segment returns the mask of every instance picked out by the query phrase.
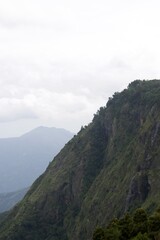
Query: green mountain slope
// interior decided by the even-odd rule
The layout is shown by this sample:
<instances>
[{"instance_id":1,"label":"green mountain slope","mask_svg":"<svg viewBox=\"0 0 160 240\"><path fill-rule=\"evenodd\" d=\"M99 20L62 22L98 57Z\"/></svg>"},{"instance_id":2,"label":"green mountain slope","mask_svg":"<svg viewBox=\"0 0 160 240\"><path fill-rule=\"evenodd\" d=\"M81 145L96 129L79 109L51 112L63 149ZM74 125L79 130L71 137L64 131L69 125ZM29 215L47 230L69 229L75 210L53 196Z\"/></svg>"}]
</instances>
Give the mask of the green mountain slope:
<instances>
[{"instance_id":1,"label":"green mountain slope","mask_svg":"<svg viewBox=\"0 0 160 240\"><path fill-rule=\"evenodd\" d=\"M120 93L115 93L113 97L109 99L106 107L100 109L94 117L93 121L86 127L82 128L80 132L66 145L50 164L44 174L39 177L33 185L28 193L21 203L13 209L6 220L1 224L0 231L0 240L6 239L13 240L23 239L38 240L78 240L91 239L93 231L97 225L106 225L108 221L115 216L119 217L127 211L131 211L135 208L142 206L151 212L159 205L160 194L159 190L160 176L160 81L156 80L148 81L137 81L131 83L128 88Z\"/></svg>"}]
</instances>

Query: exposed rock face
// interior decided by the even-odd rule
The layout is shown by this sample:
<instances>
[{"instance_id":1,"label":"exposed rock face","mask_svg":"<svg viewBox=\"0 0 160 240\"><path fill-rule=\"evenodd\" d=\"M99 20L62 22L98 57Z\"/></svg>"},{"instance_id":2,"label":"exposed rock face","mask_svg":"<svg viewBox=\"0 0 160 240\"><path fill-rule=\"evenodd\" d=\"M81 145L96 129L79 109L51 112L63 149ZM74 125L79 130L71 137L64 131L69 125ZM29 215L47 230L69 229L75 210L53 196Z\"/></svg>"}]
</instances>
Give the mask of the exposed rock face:
<instances>
[{"instance_id":1,"label":"exposed rock face","mask_svg":"<svg viewBox=\"0 0 160 240\"><path fill-rule=\"evenodd\" d=\"M152 134L151 137L151 146L153 146L157 137L158 133L159 135L160 129L160 122L158 122L158 124L157 122L153 128Z\"/></svg>"},{"instance_id":2,"label":"exposed rock face","mask_svg":"<svg viewBox=\"0 0 160 240\"><path fill-rule=\"evenodd\" d=\"M148 177L146 173L140 172L142 173L137 173L137 175L133 177L130 184L128 196L127 197L125 211L127 211L131 209L131 208L135 209L137 202L137 207L139 207L146 199L149 193L150 187L150 185L148 181Z\"/></svg>"},{"instance_id":3,"label":"exposed rock face","mask_svg":"<svg viewBox=\"0 0 160 240\"><path fill-rule=\"evenodd\" d=\"M160 194L159 190L160 180L160 90L160 81L135 81L129 85L129 87L120 93L116 93L108 102L106 107L100 109L94 117L93 121L86 127L82 128L78 135L73 138L54 159L47 168L46 172L37 179L24 199L9 215L0 228L0 240L17 240L21 239L42 240L85 240L90 240L92 235L93 229L100 224L106 225L108 221L114 217L119 217L123 215L125 211L129 211L139 206L145 207L151 211L159 205Z\"/></svg>"}]
</instances>

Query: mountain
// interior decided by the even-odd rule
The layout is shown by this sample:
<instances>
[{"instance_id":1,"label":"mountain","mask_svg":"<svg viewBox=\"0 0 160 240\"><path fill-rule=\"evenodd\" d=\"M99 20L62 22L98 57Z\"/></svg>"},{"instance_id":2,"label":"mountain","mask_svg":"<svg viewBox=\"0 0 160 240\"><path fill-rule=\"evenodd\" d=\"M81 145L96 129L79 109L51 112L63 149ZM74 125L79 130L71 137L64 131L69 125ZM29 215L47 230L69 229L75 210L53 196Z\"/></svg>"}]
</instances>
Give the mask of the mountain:
<instances>
[{"instance_id":1,"label":"mountain","mask_svg":"<svg viewBox=\"0 0 160 240\"><path fill-rule=\"evenodd\" d=\"M136 80L120 93L116 93L109 100L106 106L101 108L94 116L93 120L89 125L82 128L79 133L70 140L49 165L45 172L36 180L25 197L9 214L1 224L0 229L0 240L17 240L21 239L40 240L91 240L94 229L98 225L105 225L114 217L120 217L127 211L133 211L135 208L142 207L151 212L159 206L160 196L159 186L160 182L160 81L156 80L148 81L144 81Z\"/></svg>"},{"instance_id":2,"label":"mountain","mask_svg":"<svg viewBox=\"0 0 160 240\"><path fill-rule=\"evenodd\" d=\"M53 158L67 142L72 138L73 134L63 129L42 127L39 127L25 134L20 137L14 138L0 139L0 193L12 192L21 189L25 188L31 185L36 178L45 170L49 163Z\"/></svg>"},{"instance_id":3,"label":"mountain","mask_svg":"<svg viewBox=\"0 0 160 240\"><path fill-rule=\"evenodd\" d=\"M23 198L29 189L30 188L26 188L15 192L5 193L0 193L0 213L3 212L10 210L14 206Z\"/></svg>"}]
</instances>

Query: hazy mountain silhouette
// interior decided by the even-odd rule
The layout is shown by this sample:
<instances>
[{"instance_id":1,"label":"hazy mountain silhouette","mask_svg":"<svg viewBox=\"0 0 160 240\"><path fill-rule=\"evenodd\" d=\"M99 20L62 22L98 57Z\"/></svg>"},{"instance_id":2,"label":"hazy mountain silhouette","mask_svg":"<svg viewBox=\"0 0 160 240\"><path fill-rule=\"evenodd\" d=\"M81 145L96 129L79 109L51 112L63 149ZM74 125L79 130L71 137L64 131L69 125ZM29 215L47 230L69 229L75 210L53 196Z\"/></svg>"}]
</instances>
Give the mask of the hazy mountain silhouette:
<instances>
[{"instance_id":1,"label":"hazy mountain silhouette","mask_svg":"<svg viewBox=\"0 0 160 240\"><path fill-rule=\"evenodd\" d=\"M11 209L16 204L24 197L26 193L29 189L30 188L24 188L26 189L22 189L18 191L7 193L0 193L0 213L3 212L7 211Z\"/></svg>"},{"instance_id":2,"label":"hazy mountain silhouette","mask_svg":"<svg viewBox=\"0 0 160 240\"><path fill-rule=\"evenodd\" d=\"M53 128L43 127L39 127L19 137L14 138L0 139L0 193L4 193L16 191L24 188L30 186L35 179L45 170L49 163L53 158L60 150L72 137L74 134L64 129Z\"/></svg>"}]
</instances>

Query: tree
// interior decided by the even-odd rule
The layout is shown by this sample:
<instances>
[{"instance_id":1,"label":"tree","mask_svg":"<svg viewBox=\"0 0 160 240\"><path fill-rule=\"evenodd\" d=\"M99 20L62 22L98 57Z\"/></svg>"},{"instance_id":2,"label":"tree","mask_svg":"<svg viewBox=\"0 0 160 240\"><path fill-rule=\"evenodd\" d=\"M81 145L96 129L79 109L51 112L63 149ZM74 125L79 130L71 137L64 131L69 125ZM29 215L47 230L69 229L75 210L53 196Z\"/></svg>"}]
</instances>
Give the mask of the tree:
<instances>
[{"instance_id":1,"label":"tree","mask_svg":"<svg viewBox=\"0 0 160 240\"><path fill-rule=\"evenodd\" d=\"M150 239L147 234L148 233L142 234L143 233L138 233L137 236L132 239L133 240L150 240Z\"/></svg>"},{"instance_id":2,"label":"tree","mask_svg":"<svg viewBox=\"0 0 160 240\"><path fill-rule=\"evenodd\" d=\"M133 216L133 236L135 236L139 233L145 234L143 233L148 233L148 219L147 214L144 209L140 208L136 210Z\"/></svg>"},{"instance_id":3,"label":"tree","mask_svg":"<svg viewBox=\"0 0 160 240\"><path fill-rule=\"evenodd\" d=\"M93 236L93 240L105 240L104 230L100 227L99 227L94 231Z\"/></svg>"},{"instance_id":4,"label":"tree","mask_svg":"<svg viewBox=\"0 0 160 240\"><path fill-rule=\"evenodd\" d=\"M121 231L120 240L123 240L130 239L131 234L133 229L133 222L132 218L130 214L126 213L126 215L121 219L120 219L119 223L119 227Z\"/></svg>"}]
</instances>

